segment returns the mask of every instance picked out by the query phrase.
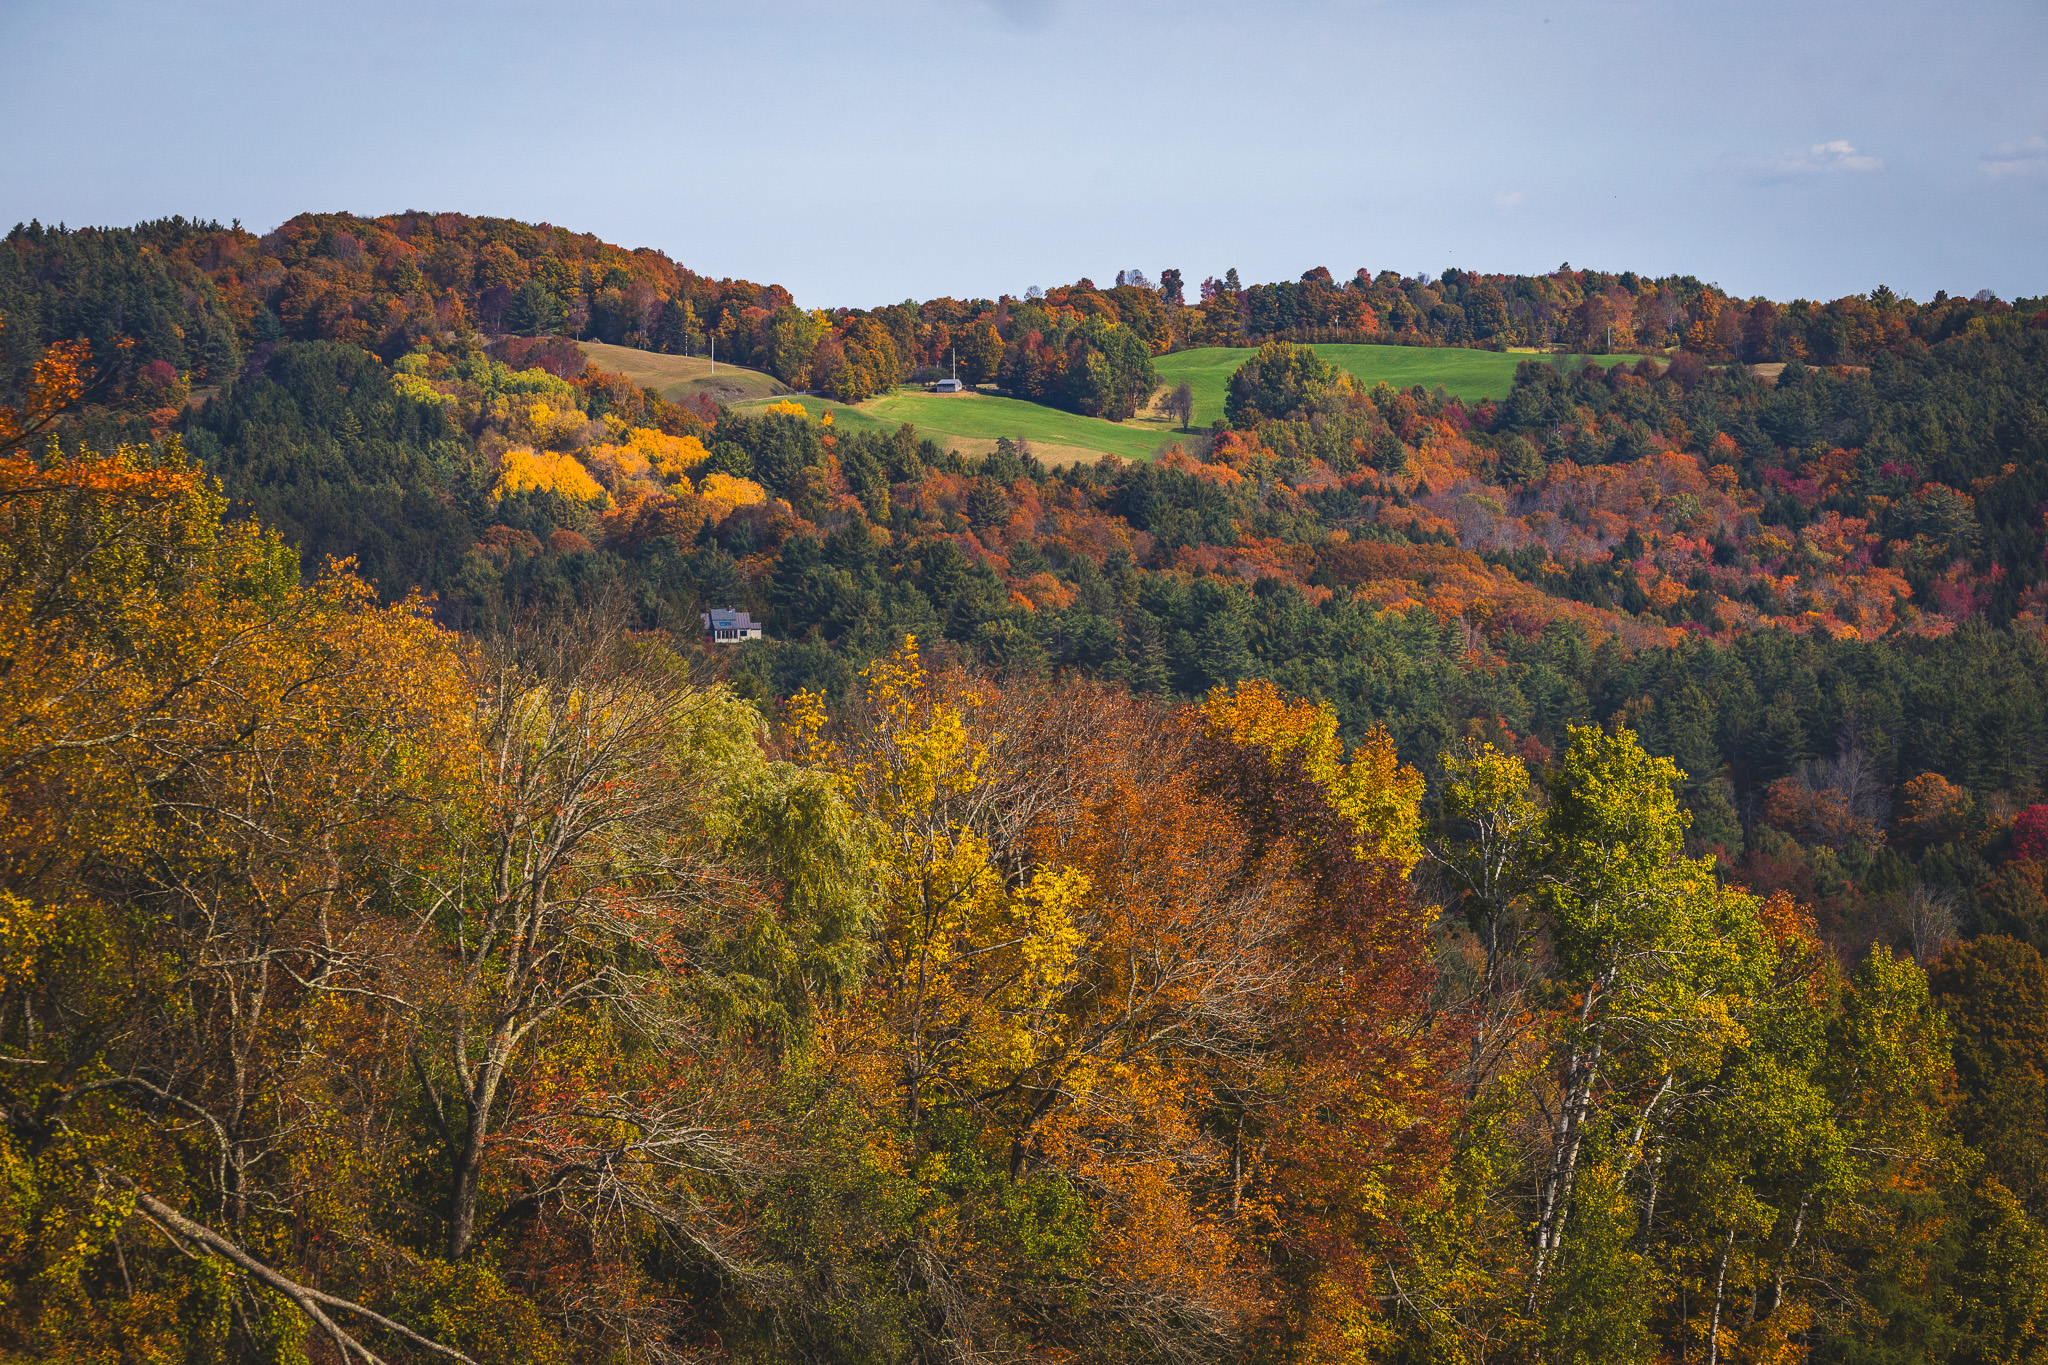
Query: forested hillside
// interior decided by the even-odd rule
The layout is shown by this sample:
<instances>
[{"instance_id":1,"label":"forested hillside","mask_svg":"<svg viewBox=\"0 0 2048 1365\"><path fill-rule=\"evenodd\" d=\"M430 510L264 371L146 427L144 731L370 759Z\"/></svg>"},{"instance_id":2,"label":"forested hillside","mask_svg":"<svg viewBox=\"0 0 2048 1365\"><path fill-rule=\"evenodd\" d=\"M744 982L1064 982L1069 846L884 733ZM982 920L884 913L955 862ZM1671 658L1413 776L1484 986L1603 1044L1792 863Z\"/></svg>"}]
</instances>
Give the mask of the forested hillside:
<instances>
[{"instance_id":1,"label":"forested hillside","mask_svg":"<svg viewBox=\"0 0 2048 1365\"><path fill-rule=\"evenodd\" d=\"M2023 1362L2048 1334L2048 887L2048 310L2040 300L1737 300L1697 281L1592 273L1183 284L1178 270L984 301L827 310L543 225L408 213L304 216L265 236L177 219L127 230L16 229L0 252L0 601L9 653L0 675L0 1102L5 1108L0 1351L22 1359L1709 1361ZM1153 360L1184 348L1250 344L1215 420L1154 461L1045 466L1018 440L977 458L837 413L957 354L963 378L1113 421L1160 399ZM1504 400L1355 382L1306 344L1332 341L1657 352L1630 363L1531 353ZM576 338L750 363L814 397L738 408L662 396L587 362ZM750 608L772 638L718 650L699 642L699 611Z\"/></svg>"},{"instance_id":2,"label":"forested hillside","mask_svg":"<svg viewBox=\"0 0 2048 1365\"><path fill-rule=\"evenodd\" d=\"M1884 289L1831 302L1743 300L1691 277L1650 278L1563 266L1547 276L1485 275L1452 268L1438 278L1359 269L1342 280L1320 266L1294 281L1244 285L1233 268L1189 294L1180 270L1124 271L1105 289L1086 280L1011 297L803 310L781 286L702 275L651 249L626 250L549 224L412 212L367 219L345 214L303 214L262 237L234 226L172 218L125 229L14 228L0 257L0 312L15 320L6 361L17 372L33 360L36 339L89 338L103 367L123 340L128 405L155 412L194 387L219 386L277 342L331 340L363 347L390 363L416 347L479 334L562 335L661 352L719 356L848 403L956 359L961 378L1089 412L1120 413L1149 375L1147 357L1195 347L1257 345L1269 340L1378 342L1425 346L1551 347L1613 354L1679 348L1710 361L1868 364L1877 354L1945 340L2011 307L1987 296L1915 304Z\"/></svg>"}]
</instances>

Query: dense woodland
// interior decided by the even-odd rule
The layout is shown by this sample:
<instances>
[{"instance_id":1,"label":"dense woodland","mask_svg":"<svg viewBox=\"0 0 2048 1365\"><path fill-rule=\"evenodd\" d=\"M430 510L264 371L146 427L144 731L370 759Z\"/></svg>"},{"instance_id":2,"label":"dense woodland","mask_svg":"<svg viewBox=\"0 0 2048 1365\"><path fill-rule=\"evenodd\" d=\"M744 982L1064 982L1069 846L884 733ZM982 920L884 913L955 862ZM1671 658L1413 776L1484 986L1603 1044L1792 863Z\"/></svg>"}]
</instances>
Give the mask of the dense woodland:
<instances>
[{"instance_id":1,"label":"dense woodland","mask_svg":"<svg viewBox=\"0 0 2048 1365\"><path fill-rule=\"evenodd\" d=\"M1686 277L1308 274L1270 286L1136 271L1008 298L804 312L778 287L717 279L545 225L412 213L303 216L265 236L176 219L125 230L16 229L0 251L0 1108L0 1356L30 1360L1838 1362L2031 1362L2048 1327L2048 304L1990 299L1739 300ZM1020 441L975 459L917 434L844 431L798 404L673 403L586 362L575 338L721 356L849 404L957 356L963 379L1112 420L1152 401L1154 357L1194 345L1252 345L1220 421L1152 460L1047 467ZM1333 339L1658 353L1626 364L1531 355L1501 403L1359 385L1300 343ZM773 638L719 651L698 642L699 610L749 607Z\"/></svg>"}]
</instances>

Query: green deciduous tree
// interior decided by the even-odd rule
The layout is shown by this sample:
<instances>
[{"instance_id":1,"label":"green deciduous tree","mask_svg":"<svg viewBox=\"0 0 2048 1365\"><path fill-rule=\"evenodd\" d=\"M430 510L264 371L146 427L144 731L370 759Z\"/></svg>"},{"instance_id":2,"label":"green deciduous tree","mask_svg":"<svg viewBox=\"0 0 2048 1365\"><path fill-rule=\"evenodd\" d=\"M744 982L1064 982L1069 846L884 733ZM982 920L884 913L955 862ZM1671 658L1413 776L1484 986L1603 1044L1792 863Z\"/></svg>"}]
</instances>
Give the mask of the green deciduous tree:
<instances>
[{"instance_id":1,"label":"green deciduous tree","mask_svg":"<svg viewBox=\"0 0 2048 1365\"><path fill-rule=\"evenodd\" d=\"M1225 415L1235 427L1255 423L1260 417L1281 418L1314 409L1337 379L1337 371L1310 347L1275 341L1267 343L1231 376L1225 400Z\"/></svg>"},{"instance_id":2,"label":"green deciduous tree","mask_svg":"<svg viewBox=\"0 0 2048 1365\"><path fill-rule=\"evenodd\" d=\"M1684 858L1685 818L1675 792L1682 775L1673 763L1646 754L1631 733L1576 728L1570 748L1550 781L1538 902L1546 913L1559 977L1577 997L1564 1019L1556 1053L1557 1095L1547 1121L1547 1152L1538 1182L1530 1293L1533 1304L1564 1241L1578 1170L1591 1138L1610 1137L1634 1146L1668 1103L1718 1066L1721 1049L1737 1029L1735 1006L1767 981L1768 965L1754 898L1719 888L1707 861Z\"/></svg>"}]
</instances>

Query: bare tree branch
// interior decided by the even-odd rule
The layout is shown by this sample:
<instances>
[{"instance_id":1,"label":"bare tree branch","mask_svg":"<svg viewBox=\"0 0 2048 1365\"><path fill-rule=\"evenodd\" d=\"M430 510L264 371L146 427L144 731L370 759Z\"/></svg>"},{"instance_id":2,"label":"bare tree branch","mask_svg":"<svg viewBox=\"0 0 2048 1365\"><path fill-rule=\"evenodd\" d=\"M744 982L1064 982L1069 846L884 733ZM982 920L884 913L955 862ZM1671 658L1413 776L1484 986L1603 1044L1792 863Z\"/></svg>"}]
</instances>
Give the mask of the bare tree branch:
<instances>
[{"instance_id":1,"label":"bare tree branch","mask_svg":"<svg viewBox=\"0 0 2048 1365\"><path fill-rule=\"evenodd\" d=\"M137 1207L154 1223L218 1254L269 1287L286 1296L337 1343L346 1358L352 1354L370 1365L381 1365L381 1358L342 1328L323 1309L331 1308L359 1316L419 1347L470 1365L477 1365L472 1358L454 1348L443 1345L365 1307L294 1281L256 1259L232 1240L188 1218L126 1180L116 1177L115 1182L133 1191Z\"/></svg>"}]
</instances>

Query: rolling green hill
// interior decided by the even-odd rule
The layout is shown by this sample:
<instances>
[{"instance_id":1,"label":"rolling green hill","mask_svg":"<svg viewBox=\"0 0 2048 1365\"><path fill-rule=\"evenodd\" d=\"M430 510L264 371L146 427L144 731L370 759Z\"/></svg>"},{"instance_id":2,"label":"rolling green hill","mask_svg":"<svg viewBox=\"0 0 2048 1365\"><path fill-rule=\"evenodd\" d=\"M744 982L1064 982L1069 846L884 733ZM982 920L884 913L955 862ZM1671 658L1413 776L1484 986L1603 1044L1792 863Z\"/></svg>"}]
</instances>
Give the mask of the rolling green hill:
<instances>
[{"instance_id":1,"label":"rolling green hill","mask_svg":"<svg viewBox=\"0 0 2048 1365\"><path fill-rule=\"evenodd\" d=\"M714 372L705 358L670 355L587 341L578 344L586 357L608 371L623 374L644 387L655 388L671 401L702 392L743 412L776 401L797 401L815 415L830 407L837 423L848 430L872 426L892 430L906 421L947 448L977 455L988 453L999 437L1025 438L1048 466L1095 459L1105 453L1132 459L1147 459L1175 436L1160 420L1117 424L1024 401L982 393L939 395L906 386L853 407L806 395L797 395L766 372L720 363Z\"/></svg>"},{"instance_id":2,"label":"rolling green hill","mask_svg":"<svg viewBox=\"0 0 2048 1365\"><path fill-rule=\"evenodd\" d=\"M1057 465L1098 458L1103 452L1130 459L1147 459L1174 439L1175 434L1158 424L1118 424L1025 401L979 393L940 395L903 387L852 407L809 396L794 398L813 414L831 408L836 423L850 430L872 425L892 429L906 422L944 446L973 454L985 454L999 437L1025 438L1043 463Z\"/></svg>"},{"instance_id":3,"label":"rolling green hill","mask_svg":"<svg viewBox=\"0 0 2048 1365\"><path fill-rule=\"evenodd\" d=\"M1510 391L1517 364L1536 357L1521 353L1502 353L1479 350L1328 343L1313 346L1319 354L1369 387L1383 381L1399 389L1418 384L1431 389L1441 385L1448 393L1472 403L1484 398L1504 399ZM1253 354L1252 348L1210 348L1184 351L1156 358L1153 365L1160 384L1170 387L1187 380L1195 396L1195 426L1201 426L1223 416L1225 392L1230 375ZM1636 355L1599 357L1603 365L1636 360Z\"/></svg>"},{"instance_id":4,"label":"rolling green hill","mask_svg":"<svg viewBox=\"0 0 2048 1365\"><path fill-rule=\"evenodd\" d=\"M1024 438L1048 466L1094 459L1105 453L1129 459L1148 459L1177 439L1180 431L1153 410L1125 423L1112 423L1030 402L981 392L944 396L905 386L852 407L811 396L789 397L815 414L830 407L837 423L849 430L872 426L892 429L905 422L950 449L985 455L999 437ZM1468 402L1508 396L1517 365L1531 355L1460 349L1338 344L1317 344L1318 353L1368 386L1384 381L1398 388L1440 386ZM743 411L789 395L789 391L765 373L721 365L714 381L704 359L663 355L585 343L584 352L605 368L626 374L670 397L705 391ZM1201 348L1155 358L1155 371L1162 387L1189 381L1197 399L1192 427L1198 430L1223 415L1228 377L1252 355L1252 348ZM1598 357L1603 363L1634 362L1633 355Z\"/></svg>"}]
</instances>

